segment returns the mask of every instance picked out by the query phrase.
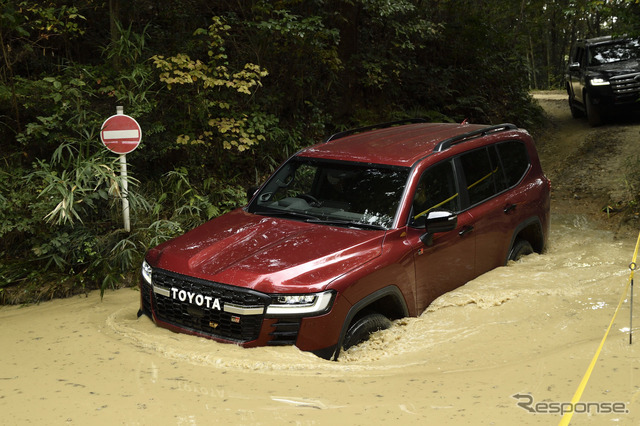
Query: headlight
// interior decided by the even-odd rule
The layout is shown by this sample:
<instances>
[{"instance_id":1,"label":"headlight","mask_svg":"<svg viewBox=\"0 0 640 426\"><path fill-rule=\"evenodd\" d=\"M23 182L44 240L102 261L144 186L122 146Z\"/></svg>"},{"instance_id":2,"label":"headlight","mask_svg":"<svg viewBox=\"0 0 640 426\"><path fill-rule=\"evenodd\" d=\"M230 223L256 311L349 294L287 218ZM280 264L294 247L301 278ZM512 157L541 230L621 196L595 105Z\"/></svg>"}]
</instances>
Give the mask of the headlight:
<instances>
[{"instance_id":1,"label":"headlight","mask_svg":"<svg viewBox=\"0 0 640 426\"><path fill-rule=\"evenodd\" d=\"M142 275L144 279L147 283L152 284L152 269L150 265L145 260L142 264Z\"/></svg>"},{"instance_id":2,"label":"headlight","mask_svg":"<svg viewBox=\"0 0 640 426\"><path fill-rule=\"evenodd\" d=\"M296 295L272 295L272 302L267 308L266 315L301 315L305 316L321 314L328 311L333 300L334 293L330 291L319 293Z\"/></svg>"},{"instance_id":3,"label":"headlight","mask_svg":"<svg viewBox=\"0 0 640 426\"><path fill-rule=\"evenodd\" d=\"M610 82L602 78L598 77L595 77L590 79L590 84L593 86L603 86L608 85L611 83Z\"/></svg>"}]
</instances>

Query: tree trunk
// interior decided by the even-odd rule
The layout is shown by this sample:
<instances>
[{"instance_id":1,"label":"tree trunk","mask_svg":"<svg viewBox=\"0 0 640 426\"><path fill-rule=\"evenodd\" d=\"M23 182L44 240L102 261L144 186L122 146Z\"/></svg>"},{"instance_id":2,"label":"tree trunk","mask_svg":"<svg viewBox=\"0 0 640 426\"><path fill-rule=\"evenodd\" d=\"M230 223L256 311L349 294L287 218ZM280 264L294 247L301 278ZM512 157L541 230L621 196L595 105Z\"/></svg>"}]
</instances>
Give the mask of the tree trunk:
<instances>
[{"instance_id":1,"label":"tree trunk","mask_svg":"<svg viewBox=\"0 0 640 426\"><path fill-rule=\"evenodd\" d=\"M120 5L119 0L109 0L109 13L110 35L110 40L112 44L117 43L120 36L120 33L118 28L119 18L119 13ZM120 57L117 53L113 57L113 67L117 72L120 68L121 62Z\"/></svg>"}]
</instances>

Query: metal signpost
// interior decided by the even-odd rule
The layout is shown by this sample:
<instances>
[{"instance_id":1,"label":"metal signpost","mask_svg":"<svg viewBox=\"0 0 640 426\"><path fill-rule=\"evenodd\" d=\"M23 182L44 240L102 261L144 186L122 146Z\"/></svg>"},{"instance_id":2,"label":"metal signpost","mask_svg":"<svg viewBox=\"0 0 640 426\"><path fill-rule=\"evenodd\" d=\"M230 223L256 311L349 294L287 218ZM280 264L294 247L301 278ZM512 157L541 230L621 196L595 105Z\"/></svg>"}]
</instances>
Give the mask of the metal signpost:
<instances>
[{"instance_id":1,"label":"metal signpost","mask_svg":"<svg viewBox=\"0 0 640 426\"><path fill-rule=\"evenodd\" d=\"M116 108L117 114L106 119L101 128L100 136L101 140L107 149L119 155L121 168L122 186L122 198L124 227L125 231L130 232L127 171L126 155L136 149L141 141L142 135L141 127L134 118L123 114L123 107L117 106Z\"/></svg>"}]
</instances>

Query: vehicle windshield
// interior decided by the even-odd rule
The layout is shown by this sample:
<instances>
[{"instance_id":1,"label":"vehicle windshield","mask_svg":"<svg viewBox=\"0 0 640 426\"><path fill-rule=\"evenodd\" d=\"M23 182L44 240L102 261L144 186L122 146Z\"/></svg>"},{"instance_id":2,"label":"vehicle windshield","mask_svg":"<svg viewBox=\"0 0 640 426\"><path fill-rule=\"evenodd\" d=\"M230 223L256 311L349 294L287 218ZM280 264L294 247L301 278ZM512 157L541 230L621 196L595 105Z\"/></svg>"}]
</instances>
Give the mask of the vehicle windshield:
<instances>
[{"instance_id":1,"label":"vehicle windshield","mask_svg":"<svg viewBox=\"0 0 640 426\"><path fill-rule=\"evenodd\" d=\"M392 226L409 173L409 168L366 164L362 163L332 162L296 156L279 169L265 185L247 209L251 213L287 217L311 222L364 228L387 229Z\"/></svg>"},{"instance_id":2,"label":"vehicle windshield","mask_svg":"<svg viewBox=\"0 0 640 426\"><path fill-rule=\"evenodd\" d=\"M599 65L623 61L640 58L640 40L623 40L617 42L593 46L590 49L590 56L589 65Z\"/></svg>"}]
</instances>

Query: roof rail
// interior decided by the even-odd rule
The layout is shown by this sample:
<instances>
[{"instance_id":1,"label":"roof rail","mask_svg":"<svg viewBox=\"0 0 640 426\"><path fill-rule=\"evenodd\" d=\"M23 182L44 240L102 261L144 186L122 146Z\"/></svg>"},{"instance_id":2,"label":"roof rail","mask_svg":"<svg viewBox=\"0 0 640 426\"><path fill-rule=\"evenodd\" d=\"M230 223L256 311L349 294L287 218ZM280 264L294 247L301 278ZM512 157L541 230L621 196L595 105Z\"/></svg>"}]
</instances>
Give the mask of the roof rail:
<instances>
[{"instance_id":1,"label":"roof rail","mask_svg":"<svg viewBox=\"0 0 640 426\"><path fill-rule=\"evenodd\" d=\"M413 119L407 119L396 121L372 125L348 130L336 133L326 138L323 142L324 143L341 138L366 131L376 129L382 129L405 124L426 123L427 120L420 118L415 118Z\"/></svg>"},{"instance_id":2,"label":"roof rail","mask_svg":"<svg viewBox=\"0 0 640 426\"><path fill-rule=\"evenodd\" d=\"M445 150L456 144L460 143L472 138L483 137L489 134L509 130L514 130L518 128L515 124L508 123L498 125L490 126L446 139L437 144L433 150L433 152L440 152Z\"/></svg>"}]
</instances>

